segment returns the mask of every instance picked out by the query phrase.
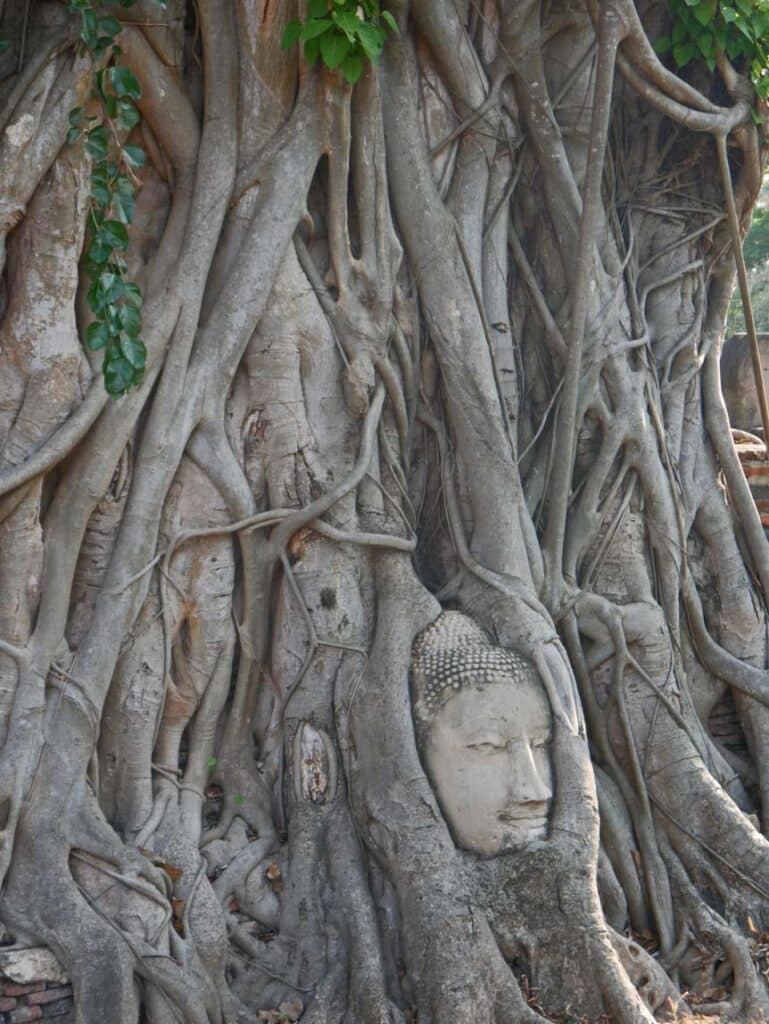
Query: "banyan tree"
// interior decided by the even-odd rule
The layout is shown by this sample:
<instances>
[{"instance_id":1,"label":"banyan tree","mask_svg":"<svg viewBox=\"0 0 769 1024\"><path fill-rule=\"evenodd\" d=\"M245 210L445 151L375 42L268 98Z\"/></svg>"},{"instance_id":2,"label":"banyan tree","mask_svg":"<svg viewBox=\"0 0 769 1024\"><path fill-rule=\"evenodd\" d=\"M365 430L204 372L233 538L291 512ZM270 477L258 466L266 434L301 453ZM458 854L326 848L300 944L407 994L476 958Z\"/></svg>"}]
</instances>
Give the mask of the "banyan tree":
<instances>
[{"instance_id":1,"label":"banyan tree","mask_svg":"<svg viewBox=\"0 0 769 1024\"><path fill-rule=\"evenodd\" d=\"M725 1021L759 1021L769 1014L769 548L732 440L718 373L726 313L761 176L766 4L761 0L308 0L0 0L0 235L0 915L4 942L49 946L74 984L77 1024L213 1024L300 1020L305 1024L533 1024L543 1018L635 1024L694 1011Z\"/></svg>"}]
</instances>

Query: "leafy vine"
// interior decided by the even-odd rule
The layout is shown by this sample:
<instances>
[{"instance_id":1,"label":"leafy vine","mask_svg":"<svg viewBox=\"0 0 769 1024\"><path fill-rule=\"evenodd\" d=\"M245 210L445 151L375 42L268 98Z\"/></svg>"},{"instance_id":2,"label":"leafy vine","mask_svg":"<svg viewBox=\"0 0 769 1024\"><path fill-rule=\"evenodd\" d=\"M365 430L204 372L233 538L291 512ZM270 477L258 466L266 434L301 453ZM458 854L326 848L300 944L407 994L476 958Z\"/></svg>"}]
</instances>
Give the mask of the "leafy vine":
<instances>
[{"instance_id":1,"label":"leafy vine","mask_svg":"<svg viewBox=\"0 0 769 1024\"><path fill-rule=\"evenodd\" d=\"M70 112L68 142L73 143L83 136L86 150L93 159L90 183L88 238L83 266L89 282L87 301L94 318L86 330L86 345L91 351L104 350L102 369L105 388L111 396L120 396L142 381L146 361L146 348L140 336L142 299L140 287L126 279L127 267L124 255L129 243L128 228L133 218L139 179L136 172L145 163L146 155L142 148L125 142L126 137L142 119L135 102L141 98L141 85L131 70L120 64L121 50L115 40L123 27L118 18L98 16L102 0L70 0L69 11L81 15L80 52L90 54L94 69L91 104L77 107ZM138 0L119 0L121 6L127 8L135 5ZM164 8L167 0L155 0Z\"/></svg>"}]
</instances>

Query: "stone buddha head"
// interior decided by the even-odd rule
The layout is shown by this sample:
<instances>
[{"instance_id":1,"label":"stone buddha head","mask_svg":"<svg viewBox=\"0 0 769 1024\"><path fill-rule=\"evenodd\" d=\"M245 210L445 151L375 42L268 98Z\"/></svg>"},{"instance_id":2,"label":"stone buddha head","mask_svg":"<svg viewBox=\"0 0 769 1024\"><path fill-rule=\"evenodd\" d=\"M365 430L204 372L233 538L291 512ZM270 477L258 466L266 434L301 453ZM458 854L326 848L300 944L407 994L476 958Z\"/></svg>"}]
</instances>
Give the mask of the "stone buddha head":
<instances>
[{"instance_id":1,"label":"stone buddha head","mask_svg":"<svg viewBox=\"0 0 769 1024\"><path fill-rule=\"evenodd\" d=\"M516 850L546 836L553 789L550 752L551 714L548 700L534 665L522 656L493 644L487 635L470 617L450 610L441 614L415 641L412 654L411 675L413 709L421 758L458 847L486 857Z\"/></svg>"}]
</instances>

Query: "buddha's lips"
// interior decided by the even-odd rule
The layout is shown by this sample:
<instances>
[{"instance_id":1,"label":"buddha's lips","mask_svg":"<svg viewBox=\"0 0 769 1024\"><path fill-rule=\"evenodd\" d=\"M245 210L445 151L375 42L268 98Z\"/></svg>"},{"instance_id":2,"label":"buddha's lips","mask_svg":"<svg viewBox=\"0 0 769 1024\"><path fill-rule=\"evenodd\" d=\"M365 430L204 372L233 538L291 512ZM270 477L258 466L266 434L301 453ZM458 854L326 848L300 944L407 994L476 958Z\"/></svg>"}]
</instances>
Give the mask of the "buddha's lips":
<instances>
[{"instance_id":1,"label":"buddha's lips","mask_svg":"<svg viewBox=\"0 0 769 1024\"><path fill-rule=\"evenodd\" d=\"M548 806L544 805L545 809L540 813L518 814L514 814L510 812L498 812L497 819L504 824L523 826L525 825L534 826L546 825L548 816Z\"/></svg>"}]
</instances>

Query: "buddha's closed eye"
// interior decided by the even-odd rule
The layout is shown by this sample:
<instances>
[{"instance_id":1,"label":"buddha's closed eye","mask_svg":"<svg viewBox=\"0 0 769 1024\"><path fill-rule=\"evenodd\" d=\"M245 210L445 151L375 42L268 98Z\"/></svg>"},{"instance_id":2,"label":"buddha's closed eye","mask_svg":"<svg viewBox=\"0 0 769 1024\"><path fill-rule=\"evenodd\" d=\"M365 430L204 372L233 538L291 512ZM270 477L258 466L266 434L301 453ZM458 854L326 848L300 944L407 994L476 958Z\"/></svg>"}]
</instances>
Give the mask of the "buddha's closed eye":
<instances>
[{"instance_id":1,"label":"buddha's closed eye","mask_svg":"<svg viewBox=\"0 0 769 1024\"><path fill-rule=\"evenodd\" d=\"M466 748L483 753L493 754L494 753L504 752L506 748L506 744L502 741L496 741L487 740L483 741L477 741L466 745Z\"/></svg>"}]
</instances>

